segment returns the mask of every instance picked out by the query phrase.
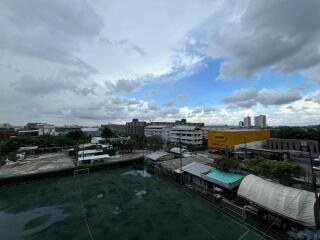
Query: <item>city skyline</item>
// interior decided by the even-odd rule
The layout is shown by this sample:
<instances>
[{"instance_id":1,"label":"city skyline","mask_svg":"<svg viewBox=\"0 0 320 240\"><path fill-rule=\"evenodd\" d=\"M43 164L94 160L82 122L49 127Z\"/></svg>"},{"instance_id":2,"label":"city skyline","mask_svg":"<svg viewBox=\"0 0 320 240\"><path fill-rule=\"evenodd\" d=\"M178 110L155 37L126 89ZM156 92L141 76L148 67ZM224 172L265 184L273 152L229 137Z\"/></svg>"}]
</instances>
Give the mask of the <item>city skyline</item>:
<instances>
[{"instance_id":1,"label":"city skyline","mask_svg":"<svg viewBox=\"0 0 320 240\"><path fill-rule=\"evenodd\" d=\"M246 116L267 115L268 126L289 125L310 125L319 124L320 114L320 52L314 49L320 49L319 24L311 24L318 22L320 1L280 1L256 2L250 1L162 1L158 3L151 2L109 1L105 3L97 1L30 1L26 2L0 1L0 22L3 36L0 41L1 56L0 63L1 80L0 97L0 121L20 125L29 122L46 122L58 125L70 124L91 125L111 123L124 123L134 118L147 121L172 121L184 118L191 122L203 122L207 125L235 125Z\"/></svg>"}]
</instances>

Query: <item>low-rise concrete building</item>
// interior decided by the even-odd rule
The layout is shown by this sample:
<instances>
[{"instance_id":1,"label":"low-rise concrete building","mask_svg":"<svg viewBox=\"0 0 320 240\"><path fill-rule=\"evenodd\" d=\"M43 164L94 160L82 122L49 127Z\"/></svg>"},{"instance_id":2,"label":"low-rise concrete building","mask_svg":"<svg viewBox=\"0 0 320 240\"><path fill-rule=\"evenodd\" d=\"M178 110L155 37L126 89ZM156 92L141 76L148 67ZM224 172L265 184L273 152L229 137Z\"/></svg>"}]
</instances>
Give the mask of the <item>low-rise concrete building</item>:
<instances>
[{"instance_id":1,"label":"low-rise concrete building","mask_svg":"<svg viewBox=\"0 0 320 240\"><path fill-rule=\"evenodd\" d=\"M149 125L144 128L144 133L145 137L157 136L161 137L162 135L162 129L166 127L165 125Z\"/></svg>"},{"instance_id":2,"label":"low-rise concrete building","mask_svg":"<svg viewBox=\"0 0 320 240\"><path fill-rule=\"evenodd\" d=\"M82 127L81 130L86 136L95 137L100 137L101 135L101 131L99 127Z\"/></svg>"},{"instance_id":3,"label":"low-rise concrete building","mask_svg":"<svg viewBox=\"0 0 320 240\"><path fill-rule=\"evenodd\" d=\"M56 129L55 125L47 124L41 124L43 125L39 125L39 135L56 135L56 133L55 129Z\"/></svg>"},{"instance_id":4,"label":"low-rise concrete building","mask_svg":"<svg viewBox=\"0 0 320 240\"><path fill-rule=\"evenodd\" d=\"M176 126L171 129L170 135L170 139L171 143L181 143L185 145L200 146L202 145L203 141L204 134L202 129L199 127L195 126L191 126L179 125L181 126Z\"/></svg>"}]
</instances>

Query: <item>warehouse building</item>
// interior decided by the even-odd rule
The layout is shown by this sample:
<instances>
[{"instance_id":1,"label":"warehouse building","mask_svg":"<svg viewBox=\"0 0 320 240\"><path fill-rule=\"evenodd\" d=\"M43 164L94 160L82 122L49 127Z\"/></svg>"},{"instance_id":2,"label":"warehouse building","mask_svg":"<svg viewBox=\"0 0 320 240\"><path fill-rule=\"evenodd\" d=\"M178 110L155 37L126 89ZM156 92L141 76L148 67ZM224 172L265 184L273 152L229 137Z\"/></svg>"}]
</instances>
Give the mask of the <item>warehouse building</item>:
<instances>
[{"instance_id":1,"label":"warehouse building","mask_svg":"<svg viewBox=\"0 0 320 240\"><path fill-rule=\"evenodd\" d=\"M266 142L266 140L270 138L270 130L248 129L243 130L235 129L227 129L229 130L208 131L208 148L210 149L221 150L225 149L232 150L236 150L242 147L258 147L260 148L264 146Z\"/></svg>"}]
</instances>

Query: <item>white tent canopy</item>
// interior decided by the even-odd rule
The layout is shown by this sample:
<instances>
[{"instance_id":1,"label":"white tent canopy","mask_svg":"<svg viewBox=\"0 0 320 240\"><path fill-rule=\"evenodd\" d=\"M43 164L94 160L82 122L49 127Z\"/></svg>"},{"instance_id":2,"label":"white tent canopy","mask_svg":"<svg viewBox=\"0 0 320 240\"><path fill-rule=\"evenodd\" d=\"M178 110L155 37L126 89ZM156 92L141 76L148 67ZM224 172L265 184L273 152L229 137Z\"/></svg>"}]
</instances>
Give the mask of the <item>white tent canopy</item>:
<instances>
[{"instance_id":1,"label":"white tent canopy","mask_svg":"<svg viewBox=\"0 0 320 240\"><path fill-rule=\"evenodd\" d=\"M238 190L238 195L248 200L253 202L257 205L268 210L268 211L273 212L306 226L315 227L315 222L314 211L315 197L314 193L289 187L276 183L269 181L254 175L250 174L243 179Z\"/></svg>"}]
</instances>

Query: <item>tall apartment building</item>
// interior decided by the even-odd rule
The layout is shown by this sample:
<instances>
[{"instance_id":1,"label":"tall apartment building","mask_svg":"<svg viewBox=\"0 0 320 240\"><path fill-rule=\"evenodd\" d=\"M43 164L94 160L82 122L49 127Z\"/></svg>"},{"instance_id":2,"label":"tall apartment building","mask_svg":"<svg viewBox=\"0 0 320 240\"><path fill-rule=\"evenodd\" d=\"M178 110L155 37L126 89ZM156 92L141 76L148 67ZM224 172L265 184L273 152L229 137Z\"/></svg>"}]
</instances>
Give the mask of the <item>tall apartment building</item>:
<instances>
[{"instance_id":1,"label":"tall apartment building","mask_svg":"<svg viewBox=\"0 0 320 240\"><path fill-rule=\"evenodd\" d=\"M131 137L140 138L144 138L144 129L146 125L146 122L142 121L140 121L137 119L133 119L132 122L127 122L126 125L126 134Z\"/></svg>"},{"instance_id":2,"label":"tall apartment building","mask_svg":"<svg viewBox=\"0 0 320 240\"><path fill-rule=\"evenodd\" d=\"M199 146L202 145L202 140L204 136L203 130L199 127L195 126L185 126L181 125L183 126L173 126L170 132L170 141L173 143L181 143L187 145Z\"/></svg>"},{"instance_id":3,"label":"tall apartment building","mask_svg":"<svg viewBox=\"0 0 320 240\"><path fill-rule=\"evenodd\" d=\"M244 121L239 121L239 127L242 128L244 127Z\"/></svg>"},{"instance_id":4,"label":"tall apartment building","mask_svg":"<svg viewBox=\"0 0 320 240\"><path fill-rule=\"evenodd\" d=\"M260 116L255 116L254 119L254 126L260 128L265 128L267 127L266 120L266 116L264 115L258 115Z\"/></svg>"},{"instance_id":5,"label":"tall apartment building","mask_svg":"<svg viewBox=\"0 0 320 240\"><path fill-rule=\"evenodd\" d=\"M249 128L251 127L251 118L252 117L248 116L246 118L245 116L243 123L244 121L244 127Z\"/></svg>"}]
</instances>

